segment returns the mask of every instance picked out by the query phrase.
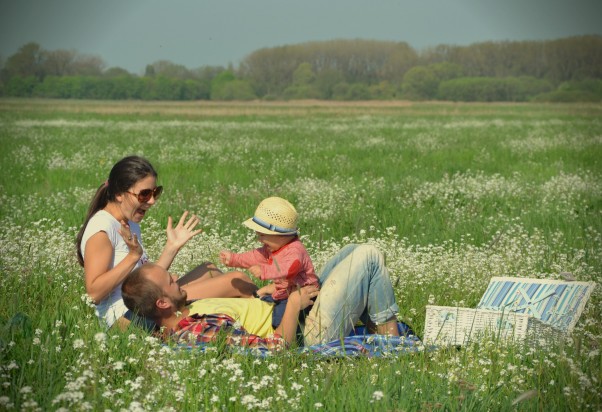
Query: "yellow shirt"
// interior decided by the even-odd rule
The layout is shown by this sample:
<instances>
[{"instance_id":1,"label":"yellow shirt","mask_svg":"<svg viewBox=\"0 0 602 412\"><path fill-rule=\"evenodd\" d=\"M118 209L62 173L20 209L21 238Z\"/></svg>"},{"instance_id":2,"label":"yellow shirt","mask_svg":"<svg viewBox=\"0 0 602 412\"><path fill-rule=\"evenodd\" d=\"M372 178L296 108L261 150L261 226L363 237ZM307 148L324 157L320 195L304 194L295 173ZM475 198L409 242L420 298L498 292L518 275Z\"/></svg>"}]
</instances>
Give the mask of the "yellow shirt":
<instances>
[{"instance_id":1,"label":"yellow shirt","mask_svg":"<svg viewBox=\"0 0 602 412\"><path fill-rule=\"evenodd\" d=\"M273 305L256 298L209 298L198 300L189 305L190 314L200 314L198 315L223 313L231 317L241 324L247 332L262 337L267 337L274 334L274 330L272 327L272 317Z\"/></svg>"}]
</instances>

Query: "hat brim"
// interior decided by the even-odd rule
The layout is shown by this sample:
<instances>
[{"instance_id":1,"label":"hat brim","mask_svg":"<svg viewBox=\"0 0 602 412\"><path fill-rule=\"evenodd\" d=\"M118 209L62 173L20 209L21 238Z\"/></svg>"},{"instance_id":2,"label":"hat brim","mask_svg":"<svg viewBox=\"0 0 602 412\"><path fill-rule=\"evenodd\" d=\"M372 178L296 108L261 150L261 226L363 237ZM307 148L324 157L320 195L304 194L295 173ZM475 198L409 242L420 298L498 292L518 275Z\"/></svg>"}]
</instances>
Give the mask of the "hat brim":
<instances>
[{"instance_id":1,"label":"hat brim","mask_svg":"<svg viewBox=\"0 0 602 412\"><path fill-rule=\"evenodd\" d=\"M253 221L253 218L250 218L243 222L244 226L257 232L265 234L274 235L286 236L289 235L297 235L298 231L284 233L280 232L273 231L262 226Z\"/></svg>"}]
</instances>

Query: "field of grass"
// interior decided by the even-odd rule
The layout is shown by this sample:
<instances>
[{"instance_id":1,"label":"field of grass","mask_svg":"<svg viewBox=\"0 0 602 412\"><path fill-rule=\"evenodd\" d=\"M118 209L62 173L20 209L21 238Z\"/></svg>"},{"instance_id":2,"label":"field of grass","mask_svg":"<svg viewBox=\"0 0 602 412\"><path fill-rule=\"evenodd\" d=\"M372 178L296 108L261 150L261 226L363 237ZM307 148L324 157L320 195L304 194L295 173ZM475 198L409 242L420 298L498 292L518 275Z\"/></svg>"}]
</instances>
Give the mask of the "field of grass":
<instances>
[{"instance_id":1,"label":"field of grass","mask_svg":"<svg viewBox=\"0 0 602 412\"><path fill-rule=\"evenodd\" d=\"M534 410L602 410L602 105L463 104L407 103L165 103L28 100L0 100L0 362L0 410L290 410ZM254 236L241 225L261 199L274 194L288 199L298 208L302 238L317 269L340 248L350 242L376 244L385 255L401 311L400 318L422 334L426 304L475 307L493 275L558 279L561 272L571 272L577 280L596 282L596 287L572 336L545 349L482 340L460 350L439 349L391 358L329 359L287 354L264 359L232 354L220 348L209 352L175 351L134 328L125 333L101 328L86 298L81 268L75 260L74 239L94 191L104 182L113 163L128 154L144 155L156 166L165 194L142 222L144 244L150 257L157 258L164 243L167 218L188 210L199 215L204 232L182 249L171 269L181 275L201 261L216 260L220 249L243 250L255 246Z\"/></svg>"}]
</instances>

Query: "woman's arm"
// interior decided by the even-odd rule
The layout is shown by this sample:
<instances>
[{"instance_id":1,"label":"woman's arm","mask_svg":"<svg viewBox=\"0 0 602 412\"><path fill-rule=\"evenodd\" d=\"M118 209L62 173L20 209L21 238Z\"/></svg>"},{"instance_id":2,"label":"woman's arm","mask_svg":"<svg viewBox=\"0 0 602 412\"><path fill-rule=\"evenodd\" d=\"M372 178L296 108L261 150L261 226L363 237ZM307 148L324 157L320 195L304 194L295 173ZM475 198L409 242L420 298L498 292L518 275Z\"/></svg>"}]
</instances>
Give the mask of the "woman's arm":
<instances>
[{"instance_id":1,"label":"woman's arm","mask_svg":"<svg viewBox=\"0 0 602 412\"><path fill-rule=\"evenodd\" d=\"M198 217L193 215L188 221L185 221L189 211L185 211L181 217L176 227L174 228L171 216L168 217L167 234L167 241L162 253L156 263L160 266L168 270L180 249L194 236L202 232L203 229L193 230L200 221Z\"/></svg>"},{"instance_id":2,"label":"woman's arm","mask_svg":"<svg viewBox=\"0 0 602 412\"><path fill-rule=\"evenodd\" d=\"M216 277L210 278L204 278L199 281L195 281L181 286L182 289L186 291L189 299L200 299L218 297L225 298L229 297L238 298L251 298L257 289L257 287L247 275L241 272L227 272Z\"/></svg>"},{"instance_id":3,"label":"woman's arm","mask_svg":"<svg viewBox=\"0 0 602 412\"><path fill-rule=\"evenodd\" d=\"M134 267L142 255L142 248L139 244L136 236L134 235L131 240L124 238L130 250L124 259L111 269L109 269L113 260L114 250L107 234L102 231L95 234L88 239L85 246L84 261L85 283L87 293L94 302L98 303L108 296L110 292L122 282L127 275Z\"/></svg>"}]
</instances>

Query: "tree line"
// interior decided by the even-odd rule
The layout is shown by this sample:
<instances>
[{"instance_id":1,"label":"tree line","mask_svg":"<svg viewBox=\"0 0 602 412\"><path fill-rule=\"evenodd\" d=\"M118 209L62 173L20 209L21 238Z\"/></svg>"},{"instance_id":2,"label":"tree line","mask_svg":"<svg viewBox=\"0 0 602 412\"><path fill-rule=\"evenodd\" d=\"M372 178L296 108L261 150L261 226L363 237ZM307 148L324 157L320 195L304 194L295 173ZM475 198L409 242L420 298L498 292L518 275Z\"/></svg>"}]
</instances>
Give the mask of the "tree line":
<instances>
[{"instance_id":1,"label":"tree line","mask_svg":"<svg viewBox=\"0 0 602 412\"><path fill-rule=\"evenodd\" d=\"M163 60L148 64L143 75L135 75L120 67L106 68L101 57L84 55L72 50L44 50L38 43L27 43L5 60L0 58L0 96L90 99L193 100L278 100L303 99L348 100L391 99L473 101L602 101L602 36L590 35L543 41L482 42L466 46L440 45L419 52L404 42L365 40L337 40L306 43L259 49L246 56L237 67L205 66L194 69Z\"/></svg>"}]
</instances>

